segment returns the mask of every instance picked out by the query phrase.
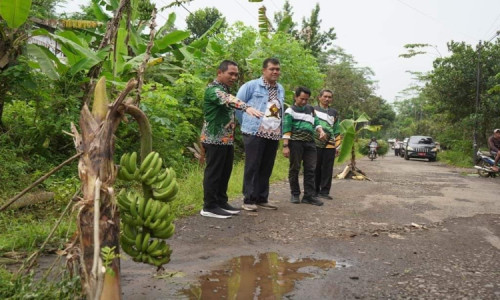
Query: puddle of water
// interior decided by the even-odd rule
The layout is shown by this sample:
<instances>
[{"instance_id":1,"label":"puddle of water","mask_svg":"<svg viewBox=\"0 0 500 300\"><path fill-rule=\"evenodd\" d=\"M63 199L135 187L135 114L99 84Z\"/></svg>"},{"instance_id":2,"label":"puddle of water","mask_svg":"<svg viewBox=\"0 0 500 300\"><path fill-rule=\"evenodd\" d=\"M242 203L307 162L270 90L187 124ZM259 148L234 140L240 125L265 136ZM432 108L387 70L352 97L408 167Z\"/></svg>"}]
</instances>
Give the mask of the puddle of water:
<instances>
[{"instance_id":1,"label":"puddle of water","mask_svg":"<svg viewBox=\"0 0 500 300\"><path fill-rule=\"evenodd\" d=\"M283 295L293 290L295 282L314 275L303 271L299 273L299 269L307 267L315 267L324 270L335 268L337 262L333 260L318 260L307 258L291 261L272 252L260 254L258 258L251 256L242 256L231 259L224 269L213 271L209 274L201 276L199 280L199 285L194 285L189 288L180 291L191 299L281 299Z\"/></svg>"}]
</instances>

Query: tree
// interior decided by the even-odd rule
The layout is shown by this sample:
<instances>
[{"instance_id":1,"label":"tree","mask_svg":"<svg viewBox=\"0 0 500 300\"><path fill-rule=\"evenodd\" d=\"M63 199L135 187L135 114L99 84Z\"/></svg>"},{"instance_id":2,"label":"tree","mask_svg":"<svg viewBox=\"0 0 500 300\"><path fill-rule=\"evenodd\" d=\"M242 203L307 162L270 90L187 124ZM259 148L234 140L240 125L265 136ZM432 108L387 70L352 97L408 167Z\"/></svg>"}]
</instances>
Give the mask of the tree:
<instances>
[{"instance_id":1,"label":"tree","mask_svg":"<svg viewBox=\"0 0 500 300\"><path fill-rule=\"evenodd\" d=\"M218 9L214 7L207 7L207 8L196 10L194 13L190 14L186 17L186 21L187 29L191 31L191 37L188 39L186 39L186 43L190 43L195 40L199 38L213 26L218 20L222 20L222 23L218 29L211 33L212 35L221 32L222 28L226 28L227 24L226 19Z\"/></svg>"},{"instance_id":2,"label":"tree","mask_svg":"<svg viewBox=\"0 0 500 300\"><path fill-rule=\"evenodd\" d=\"M336 38L333 27L329 28L326 32L320 32L321 24L322 20L319 19L320 5L317 3L314 9L312 10L311 15L308 19L303 18L302 23L302 27L297 37L300 40L304 41L305 45L305 48L311 50L312 54L316 57L318 57L320 53L328 48Z\"/></svg>"}]
</instances>

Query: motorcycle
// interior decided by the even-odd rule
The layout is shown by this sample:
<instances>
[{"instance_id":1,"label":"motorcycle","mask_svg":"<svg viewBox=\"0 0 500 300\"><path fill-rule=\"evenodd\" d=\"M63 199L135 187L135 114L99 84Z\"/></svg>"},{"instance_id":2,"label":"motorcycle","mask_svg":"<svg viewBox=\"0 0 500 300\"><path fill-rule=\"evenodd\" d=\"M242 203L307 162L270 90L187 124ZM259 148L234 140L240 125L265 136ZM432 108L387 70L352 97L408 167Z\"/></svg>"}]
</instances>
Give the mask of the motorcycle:
<instances>
[{"instance_id":1,"label":"motorcycle","mask_svg":"<svg viewBox=\"0 0 500 300\"><path fill-rule=\"evenodd\" d=\"M369 152L368 154L368 158L372 161L376 158L377 154L376 150L377 148L378 147L374 147L370 146Z\"/></svg>"},{"instance_id":2,"label":"motorcycle","mask_svg":"<svg viewBox=\"0 0 500 300\"><path fill-rule=\"evenodd\" d=\"M500 171L494 171L491 167L493 166L494 162L494 156L491 155L491 153L487 152L478 151L476 155L477 159L476 160L476 165L473 167L478 170L477 171L480 177L495 177L500 174ZM498 166L500 167L500 162Z\"/></svg>"}]
</instances>

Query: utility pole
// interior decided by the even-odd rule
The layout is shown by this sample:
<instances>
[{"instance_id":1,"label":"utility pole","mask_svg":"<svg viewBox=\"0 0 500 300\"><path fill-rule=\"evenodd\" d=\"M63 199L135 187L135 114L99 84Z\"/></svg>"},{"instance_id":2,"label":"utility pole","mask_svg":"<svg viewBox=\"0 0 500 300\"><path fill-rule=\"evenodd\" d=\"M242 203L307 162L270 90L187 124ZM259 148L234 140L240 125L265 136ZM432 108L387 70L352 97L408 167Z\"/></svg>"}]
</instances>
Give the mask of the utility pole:
<instances>
[{"instance_id":1,"label":"utility pole","mask_svg":"<svg viewBox=\"0 0 500 300\"><path fill-rule=\"evenodd\" d=\"M477 136L478 116L478 112L480 100L480 84L481 66L480 62L481 58L481 41L479 41L479 43L477 47L477 67L476 88L475 110L474 120L473 141L473 153L472 160L473 165L476 161L476 154L478 150Z\"/></svg>"}]
</instances>

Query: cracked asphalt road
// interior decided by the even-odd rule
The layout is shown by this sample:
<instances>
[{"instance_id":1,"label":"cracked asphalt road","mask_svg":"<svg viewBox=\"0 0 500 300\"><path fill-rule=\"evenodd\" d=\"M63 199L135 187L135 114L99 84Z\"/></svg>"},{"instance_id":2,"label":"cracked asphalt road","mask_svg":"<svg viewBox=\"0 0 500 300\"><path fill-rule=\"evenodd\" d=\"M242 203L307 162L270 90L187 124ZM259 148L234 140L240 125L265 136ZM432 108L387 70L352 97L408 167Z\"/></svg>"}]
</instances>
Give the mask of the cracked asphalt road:
<instances>
[{"instance_id":1,"label":"cracked asphalt road","mask_svg":"<svg viewBox=\"0 0 500 300\"><path fill-rule=\"evenodd\" d=\"M359 159L358 166L374 181L334 180L331 194L334 199L319 207L303 204L291 204L288 183L282 182L272 185L270 201L280 206L277 211L244 212L239 216L226 220L204 218L198 215L176 221L177 232L169 242L174 252L165 272L158 275L153 268L127 260L122 262L122 291L125 299L180 299L189 298L181 290L200 284L199 278L215 270L226 270L229 260L241 256L258 256L264 253L276 253L282 258L297 260L305 258L335 260L338 266L325 270L306 270L315 276L295 280L292 290L271 298L309 299L500 299L500 178L481 178L473 176L475 170L452 168L439 163L416 160L408 161L388 154L373 161ZM246 294L237 294L238 299L264 298L259 292L246 289ZM228 299L236 295L219 293L216 298L203 294L191 298L212 299ZM236 199L232 204L241 205L241 199ZM341 167L335 166L335 174L341 172Z\"/></svg>"}]
</instances>

